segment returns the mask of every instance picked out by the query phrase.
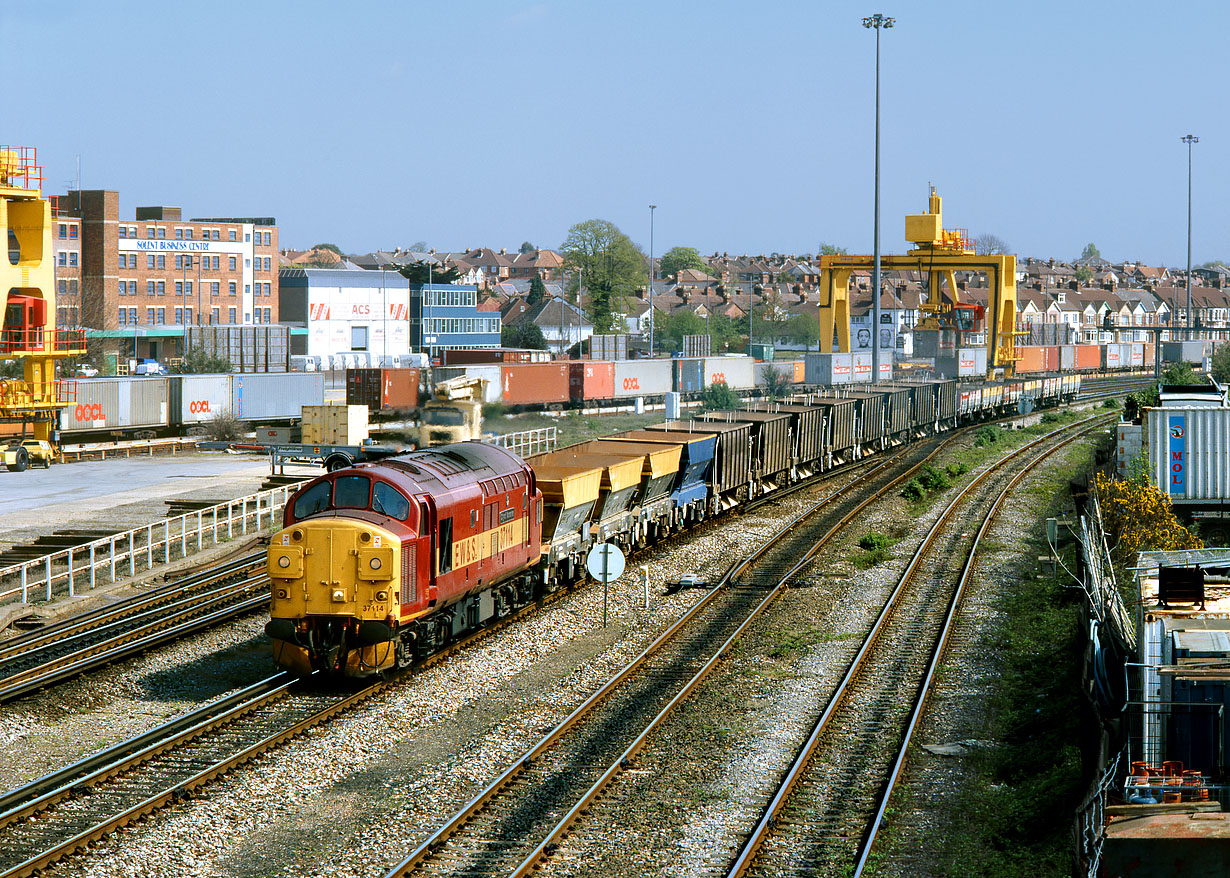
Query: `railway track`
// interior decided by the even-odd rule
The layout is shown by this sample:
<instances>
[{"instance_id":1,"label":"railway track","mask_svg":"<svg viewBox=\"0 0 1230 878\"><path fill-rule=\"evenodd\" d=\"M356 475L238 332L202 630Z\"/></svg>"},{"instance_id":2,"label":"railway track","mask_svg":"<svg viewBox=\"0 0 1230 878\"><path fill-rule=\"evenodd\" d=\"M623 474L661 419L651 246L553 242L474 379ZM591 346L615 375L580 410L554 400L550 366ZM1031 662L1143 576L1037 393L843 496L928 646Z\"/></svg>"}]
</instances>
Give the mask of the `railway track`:
<instances>
[{"instance_id":1,"label":"railway track","mask_svg":"<svg viewBox=\"0 0 1230 878\"><path fill-rule=\"evenodd\" d=\"M132 597L87 611L0 642L0 702L11 700L242 615L268 606L268 581L262 571L265 553L254 553Z\"/></svg>"},{"instance_id":2,"label":"railway track","mask_svg":"<svg viewBox=\"0 0 1230 878\"><path fill-rule=\"evenodd\" d=\"M1095 417L1063 428L1027 444L982 473L951 502L923 540L821 714L729 870L729 876L843 872L855 863L854 874L862 874L918 721L958 613L963 590L975 562L980 538L1008 493L1025 474L1055 450L1102 425L1105 419ZM1018 470L1005 488L999 476L1011 466Z\"/></svg>"},{"instance_id":3,"label":"railway track","mask_svg":"<svg viewBox=\"0 0 1230 878\"><path fill-rule=\"evenodd\" d=\"M701 684L743 632L785 589L796 572L869 503L909 478L952 441L952 437L912 447L908 464L894 465L889 460L803 511L786 525L751 558L734 563L722 581L664 633L422 843L388 875L495 874L528 875L555 850L561 839L614 778L631 767L641 746Z\"/></svg>"}]
</instances>

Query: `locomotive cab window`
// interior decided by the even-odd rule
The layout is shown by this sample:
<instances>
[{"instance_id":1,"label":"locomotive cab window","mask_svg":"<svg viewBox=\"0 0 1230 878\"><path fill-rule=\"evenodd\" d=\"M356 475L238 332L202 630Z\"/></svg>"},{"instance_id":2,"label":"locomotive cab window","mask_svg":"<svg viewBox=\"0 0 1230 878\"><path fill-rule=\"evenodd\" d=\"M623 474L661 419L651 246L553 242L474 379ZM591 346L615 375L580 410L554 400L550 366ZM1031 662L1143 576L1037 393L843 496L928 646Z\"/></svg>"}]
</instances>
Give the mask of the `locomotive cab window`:
<instances>
[{"instance_id":1,"label":"locomotive cab window","mask_svg":"<svg viewBox=\"0 0 1230 878\"><path fill-rule=\"evenodd\" d=\"M342 476L335 480L333 504L335 508L368 508L371 488L369 477L365 476Z\"/></svg>"},{"instance_id":2,"label":"locomotive cab window","mask_svg":"<svg viewBox=\"0 0 1230 878\"><path fill-rule=\"evenodd\" d=\"M409 518L410 503L401 493L391 486L382 482L378 482L374 485L371 508L375 512L387 515L405 522Z\"/></svg>"},{"instance_id":3,"label":"locomotive cab window","mask_svg":"<svg viewBox=\"0 0 1230 878\"><path fill-rule=\"evenodd\" d=\"M452 544L453 540L452 527L452 517L441 519L439 526L438 553L438 573L444 573L452 570Z\"/></svg>"},{"instance_id":4,"label":"locomotive cab window","mask_svg":"<svg viewBox=\"0 0 1230 878\"><path fill-rule=\"evenodd\" d=\"M322 512L328 508L331 490L331 485L326 481L317 484L309 488L294 502L294 515L296 519L303 519Z\"/></svg>"}]
</instances>

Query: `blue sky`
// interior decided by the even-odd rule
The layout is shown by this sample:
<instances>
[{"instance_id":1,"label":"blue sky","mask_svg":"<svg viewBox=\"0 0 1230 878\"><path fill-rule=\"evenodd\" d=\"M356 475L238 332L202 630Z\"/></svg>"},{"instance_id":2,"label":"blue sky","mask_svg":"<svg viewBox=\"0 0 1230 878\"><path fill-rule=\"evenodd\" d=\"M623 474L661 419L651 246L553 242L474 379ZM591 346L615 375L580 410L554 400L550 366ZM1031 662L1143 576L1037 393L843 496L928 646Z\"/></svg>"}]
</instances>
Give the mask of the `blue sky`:
<instances>
[{"instance_id":1,"label":"blue sky","mask_svg":"<svg viewBox=\"0 0 1230 878\"><path fill-rule=\"evenodd\" d=\"M999 235L1020 255L1073 259L1090 240L1109 258L1178 266L1186 263L1187 151L1179 137L1194 132L1193 260L1230 259L1227 82L1222 46L1230 16L1226 3L899 2L897 6L839 2L483 2L87 2L0 3L0 75L6 83L0 142L37 146L53 195L73 185L79 155L82 187L118 189L124 217L145 204L181 205L187 216L274 215L285 247L329 241L353 253L425 241L435 248L558 246L573 223L592 218L610 219L648 251L650 202L656 204L654 251L685 244L707 253L811 252L822 241L869 253L872 242L875 39L860 18L877 11L897 17L881 42L881 239L884 252L903 252L903 214L925 210L928 182L945 198L945 226Z\"/></svg>"}]
</instances>

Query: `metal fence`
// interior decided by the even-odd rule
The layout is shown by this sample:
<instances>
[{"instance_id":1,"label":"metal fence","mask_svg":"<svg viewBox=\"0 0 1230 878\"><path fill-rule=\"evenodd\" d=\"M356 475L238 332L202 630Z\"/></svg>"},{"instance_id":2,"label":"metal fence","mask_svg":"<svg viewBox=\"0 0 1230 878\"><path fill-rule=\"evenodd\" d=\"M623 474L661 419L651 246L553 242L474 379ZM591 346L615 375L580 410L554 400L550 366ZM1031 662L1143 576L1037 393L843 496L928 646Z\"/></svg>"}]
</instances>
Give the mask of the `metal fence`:
<instances>
[{"instance_id":1,"label":"metal fence","mask_svg":"<svg viewBox=\"0 0 1230 878\"><path fill-rule=\"evenodd\" d=\"M146 525L36 559L0 568L0 601L18 597L22 603L29 603L32 595L47 601L58 595L74 595L79 591L133 577L231 539L258 533L267 525L275 525L288 497L299 486L288 485L278 487Z\"/></svg>"},{"instance_id":2,"label":"metal fence","mask_svg":"<svg viewBox=\"0 0 1230 878\"><path fill-rule=\"evenodd\" d=\"M493 444L509 449L523 457L554 450L557 443L557 427L553 426L516 432L493 437L489 441Z\"/></svg>"}]
</instances>

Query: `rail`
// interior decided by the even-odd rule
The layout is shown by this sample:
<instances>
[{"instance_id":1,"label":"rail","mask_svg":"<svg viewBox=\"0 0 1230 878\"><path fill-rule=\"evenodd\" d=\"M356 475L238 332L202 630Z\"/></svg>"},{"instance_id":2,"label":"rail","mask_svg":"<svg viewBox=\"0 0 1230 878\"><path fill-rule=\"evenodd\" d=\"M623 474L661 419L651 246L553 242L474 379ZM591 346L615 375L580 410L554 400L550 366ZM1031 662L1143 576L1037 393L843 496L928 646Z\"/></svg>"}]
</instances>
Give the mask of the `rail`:
<instances>
[{"instance_id":1,"label":"rail","mask_svg":"<svg viewBox=\"0 0 1230 878\"><path fill-rule=\"evenodd\" d=\"M276 517L298 486L285 485L125 531L88 543L24 562L0 568L0 600L6 601L19 595L21 604L29 603L31 594L36 593L49 602L61 588L63 594L74 596L80 588L95 589L101 577L108 584L143 573L232 539L260 532L265 525L277 525Z\"/></svg>"}]
</instances>

